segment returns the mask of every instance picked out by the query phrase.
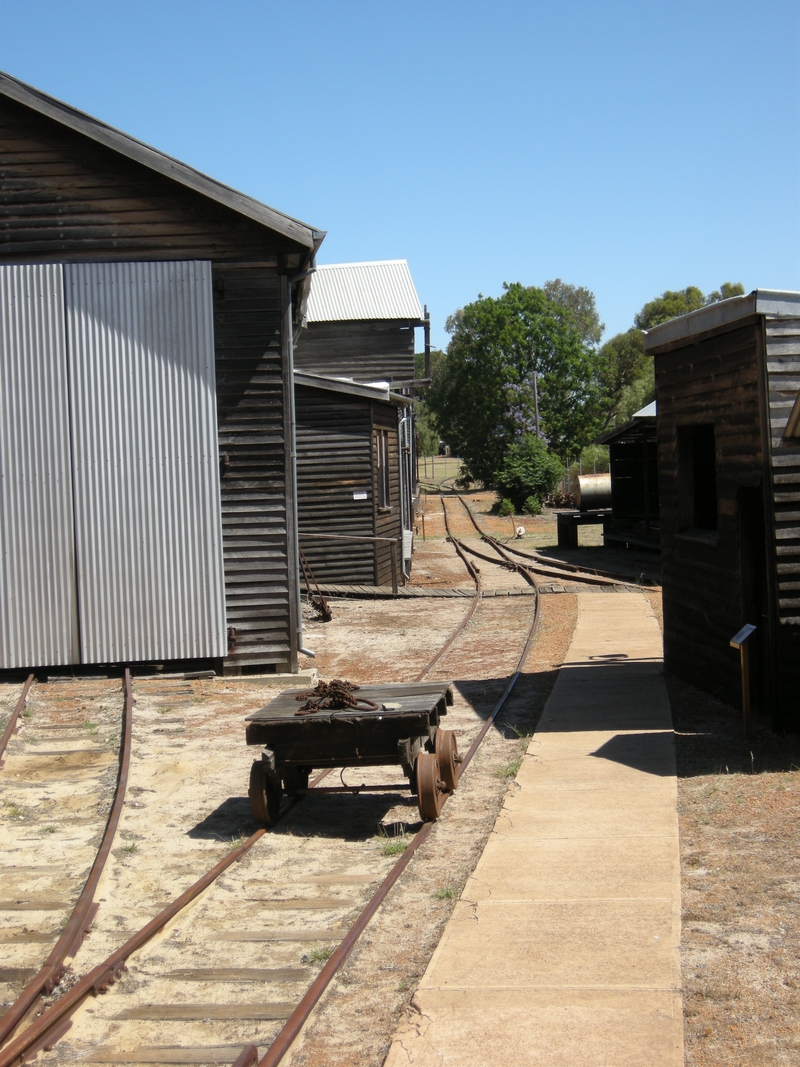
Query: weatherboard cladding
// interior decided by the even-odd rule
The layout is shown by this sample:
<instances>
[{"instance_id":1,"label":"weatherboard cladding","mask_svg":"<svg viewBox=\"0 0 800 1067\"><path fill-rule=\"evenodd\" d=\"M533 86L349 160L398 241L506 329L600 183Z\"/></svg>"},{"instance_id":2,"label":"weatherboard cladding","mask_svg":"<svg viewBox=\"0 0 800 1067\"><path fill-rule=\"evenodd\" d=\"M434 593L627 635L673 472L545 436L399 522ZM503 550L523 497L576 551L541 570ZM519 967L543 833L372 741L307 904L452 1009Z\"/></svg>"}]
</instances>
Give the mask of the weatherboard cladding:
<instances>
[{"instance_id":1,"label":"weatherboard cladding","mask_svg":"<svg viewBox=\"0 0 800 1067\"><path fill-rule=\"evenodd\" d=\"M217 455L211 269L208 262L72 264L65 266L75 509L75 532L80 615L81 661L87 663L205 658L225 655L226 635Z\"/></svg>"},{"instance_id":2,"label":"weatherboard cladding","mask_svg":"<svg viewBox=\"0 0 800 1067\"><path fill-rule=\"evenodd\" d=\"M0 266L0 668L76 663L79 658L75 578L63 276L60 264L44 265Z\"/></svg>"},{"instance_id":3,"label":"weatherboard cladding","mask_svg":"<svg viewBox=\"0 0 800 1067\"><path fill-rule=\"evenodd\" d=\"M293 636L289 609L290 587L296 579L289 572L286 489L286 447L284 429L284 367L281 343L282 304L280 278L268 270L214 267L214 306L222 516L227 614L230 634L227 665L258 663L286 664L291 661Z\"/></svg>"},{"instance_id":4,"label":"weatherboard cladding","mask_svg":"<svg viewBox=\"0 0 800 1067\"><path fill-rule=\"evenodd\" d=\"M393 381L411 381L414 377L415 332L413 327L392 322L369 322L329 322L311 323L302 332L295 349L294 365L297 370L332 377L348 377L358 382Z\"/></svg>"},{"instance_id":5,"label":"weatherboard cladding","mask_svg":"<svg viewBox=\"0 0 800 1067\"><path fill-rule=\"evenodd\" d=\"M391 260L318 266L311 279L307 310L309 323L324 322L374 320L400 320L418 322L422 319L422 309L406 260Z\"/></svg>"},{"instance_id":6,"label":"weatherboard cladding","mask_svg":"<svg viewBox=\"0 0 800 1067\"><path fill-rule=\"evenodd\" d=\"M374 537L370 400L358 397L352 398L322 389L297 386L295 390L297 450L298 512L300 544L316 578L321 581L351 584L374 584L376 580L375 544L304 538L304 532Z\"/></svg>"}]
</instances>

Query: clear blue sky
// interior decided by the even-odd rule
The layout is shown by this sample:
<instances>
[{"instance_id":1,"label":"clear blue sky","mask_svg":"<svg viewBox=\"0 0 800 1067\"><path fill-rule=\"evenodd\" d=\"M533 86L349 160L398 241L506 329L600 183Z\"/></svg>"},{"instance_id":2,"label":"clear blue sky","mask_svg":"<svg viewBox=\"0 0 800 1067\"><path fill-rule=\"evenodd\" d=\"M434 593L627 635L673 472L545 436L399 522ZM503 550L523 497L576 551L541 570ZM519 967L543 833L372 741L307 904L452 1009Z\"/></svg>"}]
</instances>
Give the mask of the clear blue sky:
<instances>
[{"instance_id":1,"label":"clear blue sky","mask_svg":"<svg viewBox=\"0 0 800 1067\"><path fill-rule=\"evenodd\" d=\"M593 289L609 335L627 328L641 304L666 289L695 284L708 291L729 279L754 287L800 289L800 7L795 0L632 2L573 0L554 2L389 2L226 0L106 0L102 2L0 0L0 69L90 113L287 213L328 231L319 262L408 258L421 300L431 307L435 343L446 344L446 316L479 294L498 295L505 280L537 285L554 276Z\"/></svg>"}]
</instances>

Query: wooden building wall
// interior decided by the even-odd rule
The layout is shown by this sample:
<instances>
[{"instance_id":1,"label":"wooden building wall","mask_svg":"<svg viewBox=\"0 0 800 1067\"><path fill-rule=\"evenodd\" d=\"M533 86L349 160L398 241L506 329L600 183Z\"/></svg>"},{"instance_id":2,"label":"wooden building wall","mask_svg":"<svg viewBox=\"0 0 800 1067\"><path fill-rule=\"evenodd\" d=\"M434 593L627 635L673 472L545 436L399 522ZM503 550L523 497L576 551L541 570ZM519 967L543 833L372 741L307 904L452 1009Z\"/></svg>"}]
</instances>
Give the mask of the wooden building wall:
<instances>
[{"instance_id":1,"label":"wooden building wall","mask_svg":"<svg viewBox=\"0 0 800 1067\"><path fill-rule=\"evenodd\" d=\"M800 319L766 319L765 324L766 374L768 390L770 454L769 458L774 509L774 545L773 570L777 591L777 623L776 631L779 684L779 725L797 730L800 726L800 440L784 441L783 435L787 420L800 390Z\"/></svg>"},{"instance_id":2,"label":"wooden building wall","mask_svg":"<svg viewBox=\"0 0 800 1067\"><path fill-rule=\"evenodd\" d=\"M654 349L658 408L659 485L662 549L665 662L670 671L738 706L740 699L738 655L728 644L745 620L743 602L747 597L741 581L740 538L740 500L763 502L763 473L759 378L760 324L755 316L730 330L689 343L682 341ZM678 432L682 427L714 425L716 458L717 531L682 529L678 455ZM763 635L765 620L757 619Z\"/></svg>"},{"instance_id":3,"label":"wooden building wall","mask_svg":"<svg viewBox=\"0 0 800 1067\"><path fill-rule=\"evenodd\" d=\"M363 383L383 380L396 381L409 381L415 377L414 365L415 331L412 325L395 322L348 321L310 323L303 331L294 351L294 366L299 371L335 377L348 377Z\"/></svg>"},{"instance_id":4,"label":"wooden building wall","mask_svg":"<svg viewBox=\"0 0 800 1067\"><path fill-rule=\"evenodd\" d=\"M247 218L7 98L0 96L0 260L18 262L209 259L213 264L222 501L228 625L237 631L226 664L230 667L255 663L288 666L295 658L293 572L288 551L286 497L288 451L286 447L287 331L282 319L288 299L278 270L281 255L298 252L296 246Z\"/></svg>"},{"instance_id":5,"label":"wooden building wall","mask_svg":"<svg viewBox=\"0 0 800 1067\"><path fill-rule=\"evenodd\" d=\"M372 409L373 433L373 498L375 502L375 536L397 539L398 580L402 566L402 527L400 507L399 443L398 436L397 410L386 405L373 404ZM374 458L377 454L377 432L384 429L388 434L390 485L390 507L385 509L378 508L378 473ZM386 542L377 544L376 583L380 585L388 585L392 582L391 546Z\"/></svg>"},{"instance_id":6,"label":"wooden building wall","mask_svg":"<svg viewBox=\"0 0 800 1067\"><path fill-rule=\"evenodd\" d=\"M303 533L322 533L374 537L371 410L369 400L297 385L295 392L297 447L298 521L301 546L319 582L372 585L375 581L375 544L303 539ZM354 499L354 494L365 493L365 500Z\"/></svg>"}]
</instances>

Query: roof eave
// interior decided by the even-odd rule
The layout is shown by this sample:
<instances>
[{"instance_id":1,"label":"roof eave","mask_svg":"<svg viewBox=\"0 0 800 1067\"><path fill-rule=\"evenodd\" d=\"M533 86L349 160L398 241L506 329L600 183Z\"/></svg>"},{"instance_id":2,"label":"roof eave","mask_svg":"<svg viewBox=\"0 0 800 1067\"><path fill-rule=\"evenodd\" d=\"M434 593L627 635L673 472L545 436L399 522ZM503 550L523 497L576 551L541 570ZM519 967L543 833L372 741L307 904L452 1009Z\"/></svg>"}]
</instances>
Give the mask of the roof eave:
<instances>
[{"instance_id":1,"label":"roof eave","mask_svg":"<svg viewBox=\"0 0 800 1067\"><path fill-rule=\"evenodd\" d=\"M0 71L0 94L5 96L161 174L245 216L306 249L314 250L318 248L326 233L280 212L208 176L132 137Z\"/></svg>"}]
</instances>

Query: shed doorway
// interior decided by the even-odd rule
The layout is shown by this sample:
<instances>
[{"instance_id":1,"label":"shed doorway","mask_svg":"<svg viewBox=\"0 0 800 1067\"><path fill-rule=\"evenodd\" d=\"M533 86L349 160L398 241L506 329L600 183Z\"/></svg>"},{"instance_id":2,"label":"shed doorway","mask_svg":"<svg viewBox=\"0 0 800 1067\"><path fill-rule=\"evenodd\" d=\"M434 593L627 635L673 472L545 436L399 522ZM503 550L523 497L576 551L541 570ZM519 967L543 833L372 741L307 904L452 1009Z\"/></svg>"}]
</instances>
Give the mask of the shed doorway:
<instances>
[{"instance_id":1,"label":"shed doorway","mask_svg":"<svg viewBox=\"0 0 800 1067\"><path fill-rule=\"evenodd\" d=\"M225 655L226 639L218 464L211 277L210 262L1 266L0 276L0 668L215 657Z\"/></svg>"}]
</instances>

